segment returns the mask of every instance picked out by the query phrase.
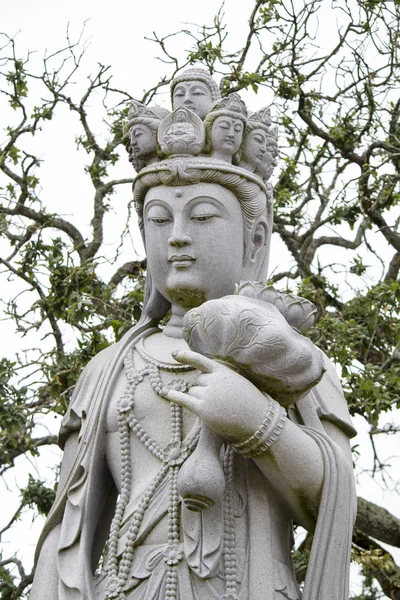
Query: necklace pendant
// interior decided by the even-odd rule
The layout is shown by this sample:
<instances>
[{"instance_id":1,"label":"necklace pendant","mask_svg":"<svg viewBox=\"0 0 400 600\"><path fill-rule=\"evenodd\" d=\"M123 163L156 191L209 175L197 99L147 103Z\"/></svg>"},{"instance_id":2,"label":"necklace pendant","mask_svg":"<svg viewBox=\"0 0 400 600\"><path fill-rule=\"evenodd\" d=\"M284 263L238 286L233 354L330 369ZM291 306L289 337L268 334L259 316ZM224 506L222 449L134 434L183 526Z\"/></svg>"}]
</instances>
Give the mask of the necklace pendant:
<instances>
[{"instance_id":1,"label":"necklace pendant","mask_svg":"<svg viewBox=\"0 0 400 600\"><path fill-rule=\"evenodd\" d=\"M182 464L188 458L190 451L186 444L185 444L177 440L169 443L163 450L163 462L171 466L178 466Z\"/></svg>"}]
</instances>

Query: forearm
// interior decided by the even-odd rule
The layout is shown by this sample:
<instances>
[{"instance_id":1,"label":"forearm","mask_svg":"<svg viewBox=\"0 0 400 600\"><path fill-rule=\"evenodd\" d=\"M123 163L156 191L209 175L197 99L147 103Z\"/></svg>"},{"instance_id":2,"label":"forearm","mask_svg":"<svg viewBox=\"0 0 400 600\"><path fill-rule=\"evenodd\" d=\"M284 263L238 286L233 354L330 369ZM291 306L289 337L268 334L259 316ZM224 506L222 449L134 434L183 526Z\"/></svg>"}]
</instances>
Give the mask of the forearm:
<instances>
[{"instance_id":1,"label":"forearm","mask_svg":"<svg viewBox=\"0 0 400 600\"><path fill-rule=\"evenodd\" d=\"M318 512L324 478L324 469L322 455L317 443L302 429L287 419L278 437L271 445L268 450L255 459L258 466L273 487L287 503L296 521L309 530L313 530Z\"/></svg>"}]
</instances>

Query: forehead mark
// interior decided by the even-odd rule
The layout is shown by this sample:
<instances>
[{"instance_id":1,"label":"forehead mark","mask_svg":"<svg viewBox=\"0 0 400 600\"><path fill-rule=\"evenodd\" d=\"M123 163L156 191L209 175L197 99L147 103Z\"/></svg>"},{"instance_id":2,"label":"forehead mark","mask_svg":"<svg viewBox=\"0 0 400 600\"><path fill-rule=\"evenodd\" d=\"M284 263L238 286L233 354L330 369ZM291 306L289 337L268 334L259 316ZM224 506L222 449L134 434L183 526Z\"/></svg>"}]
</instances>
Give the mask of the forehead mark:
<instances>
[{"instance_id":1,"label":"forehead mark","mask_svg":"<svg viewBox=\"0 0 400 600\"><path fill-rule=\"evenodd\" d=\"M178 188L179 189L175 189L175 195L178 199L179 198L183 196L183 192L182 190Z\"/></svg>"}]
</instances>

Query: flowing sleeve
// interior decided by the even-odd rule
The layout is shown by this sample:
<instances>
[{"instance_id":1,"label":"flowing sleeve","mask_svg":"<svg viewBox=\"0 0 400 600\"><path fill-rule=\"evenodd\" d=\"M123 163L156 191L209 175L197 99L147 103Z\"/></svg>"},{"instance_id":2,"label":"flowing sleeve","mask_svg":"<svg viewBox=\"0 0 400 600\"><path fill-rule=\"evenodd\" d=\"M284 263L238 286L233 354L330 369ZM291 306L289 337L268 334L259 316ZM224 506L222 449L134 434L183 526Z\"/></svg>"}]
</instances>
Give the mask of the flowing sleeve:
<instances>
[{"instance_id":1,"label":"flowing sleeve","mask_svg":"<svg viewBox=\"0 0 400 600\"><path fill-rule=\"evenodd\" d=\"M289 409L289 417L294 421L316 429L320 429L321 420L326 420L336 425L345 433L348 438L354 437L357 433L352 423L347 404L338 376L333 365L326 355L324 355L324 361L326 369L322 379L305 397L298 401L293 409Z\"/></svg>"}]
</instances>

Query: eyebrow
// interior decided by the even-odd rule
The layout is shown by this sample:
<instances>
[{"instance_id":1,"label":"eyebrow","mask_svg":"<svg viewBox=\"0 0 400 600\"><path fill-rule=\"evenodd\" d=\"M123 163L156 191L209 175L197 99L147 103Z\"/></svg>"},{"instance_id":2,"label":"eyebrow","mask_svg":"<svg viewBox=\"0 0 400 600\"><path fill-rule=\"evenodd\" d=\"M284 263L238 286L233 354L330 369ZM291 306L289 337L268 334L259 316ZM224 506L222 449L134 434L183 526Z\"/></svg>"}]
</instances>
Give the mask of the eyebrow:
<instances>
[{"instance_id":1,"label":"eyebrow","mask_svg":"<svg viewBox=\"0 0 400 600\"><path fill-rule=\"evenodd\" d=\"M198 204L207 203L212 205L224 212L226 213L227 211L226 207L224 206L223 202L222 202L216 198L211 197L207 196L200 196L198 197L193 198L188 202L187 207L188 205L191 209L198 205Z\"/></svg>"}]
</instances>

